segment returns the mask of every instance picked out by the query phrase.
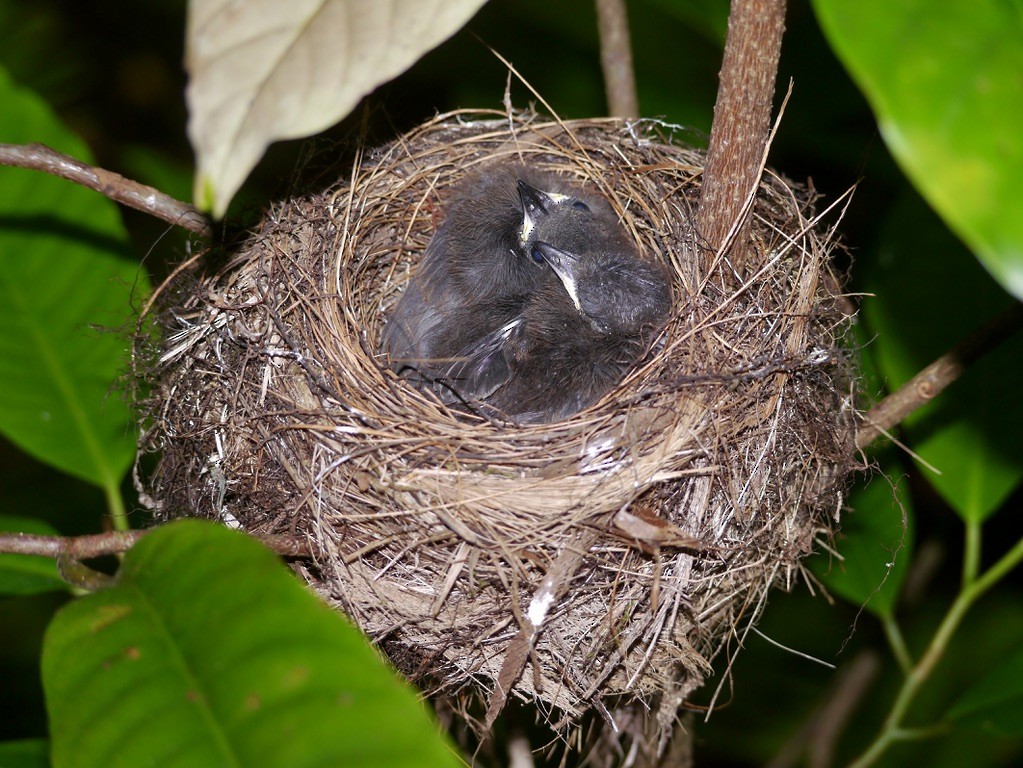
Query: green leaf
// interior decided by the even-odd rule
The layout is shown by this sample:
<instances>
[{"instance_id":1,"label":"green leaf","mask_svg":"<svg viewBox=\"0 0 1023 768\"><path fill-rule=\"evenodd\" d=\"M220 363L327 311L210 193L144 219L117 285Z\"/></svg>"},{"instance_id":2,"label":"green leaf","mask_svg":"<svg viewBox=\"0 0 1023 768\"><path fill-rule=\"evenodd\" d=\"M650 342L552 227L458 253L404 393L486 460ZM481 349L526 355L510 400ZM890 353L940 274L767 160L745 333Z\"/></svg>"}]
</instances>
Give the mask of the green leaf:
<instances>
[{"instance_id":1,"label":"green leaf","mask_svg":"<svg viewBox=\"0 0 1023 768\"><path fill-rule=\"evenodd\" d=\"M50 765L48 753L49 749L48 742L42 739L27 739L15 741L0 742L0 768L46 768Z\"/></svg>"},{"instance_id":2,"label":"green leaf","mask_svg":"<svg viewBox=\"0 0 1023 768\"><path fill-rule=\"evenodd\" d=\"M892 616L912 554L913 532L913 513L898 462L888 461L886 468L888 477L878 476L859 486L850 494L847 505L851 509L843 514L840 531L834 544L842 559L838 561L824 553L815 556L809 565L829 590L856 605L861 605L877 616Z\"/></svg>"},{"instance_id":3,"label":"green leaf","mask_svg":"<svg viewBox=\"0 0 1023 768\"><path fill-rule=\"evenodd\" d=\"M115 488L134 456L134 439L127 407L111 385L126 369L127 340L123 329L132 327L132 298L139 299L149 288L137 265L122 258L128 242L116 206L100 194L40 172L6 167L0 169L0 431L33 456L75 476L106 488ZM41 142L88 162L91 158L84 144L63 128L47 106L33 94L17 87L0 71L0 141L10 143Z\"/></svg>"},{"instance_id":4,"label":"green leaf","mask_svg":"<svg viewBox=\"0 0 1023 768\"><path fill-rule=\"evenodd\" d=\"M455 766L460 764L412 691L387 668L359 632L302 586L267 549L244 535L204 522L186 519L151 532L125 556L116 586L66 606L49 627L44 645L42 671L56 768L138 766L375 766Z\"/></svg>"},{"instance_id":5,"label":"green leaf","mask_svg":"<svg viewBox=\"0 0 1023 768\"><path fill-rule=\"evenodd\" d=\"M893 391L1012 302L917 197L911 195L895 203L883 230L878 258L867 260L866 290L877 297L864 299L863 312L872 333L876 333L875 360ZM923 474L964 520L981 522L993 513L1023 480L1023 453L1018 449L1023 428L1023 410L1018 407L1020 383L1023 379L1023 334L1017 334L970 366L961 377L932 402L912 413L904 422L905 436L914 451L941 474L925 468Z\"/></svg>"},{"instance_id":6,"label":"green leaf","mask_svg":"<svg viewBox=\"0 0 1023 768\"><path fill-rule=\"evenodd\" d=\"M1023 736L1023 650L1019 650L1003 661L969 688L949 711L949 717L964 724L1006 735Z\"/></svg>"},{"instance_id":7,"label":"green leaf","mask_svg":"<svg viewBox=\"0 0 1023 768\"><path fill-rule=\"evenodd\" d=\"M31 555L8 553L0 553L0 595L25 595L53 591L66 591L69 585L59 576L54 558ZM0 531L7 533L22 533L40 535L57 535L57 531L47 524L39 520L0 515Z\"/></svg>"},{"instance_id":8,"label":"green leaf","mask_svg":"<svg viewBox=\"0 0 1023 768\"><path fill-rule=\"evenodd\" d=\"M830 43L869 100L889 149L918 189L1006 289L1023 299L1023 188L1023 141L1023 13L1018 3L995 0L935 3L928 0L813 0L816 12Z\"/></svg>"}]
</instances>

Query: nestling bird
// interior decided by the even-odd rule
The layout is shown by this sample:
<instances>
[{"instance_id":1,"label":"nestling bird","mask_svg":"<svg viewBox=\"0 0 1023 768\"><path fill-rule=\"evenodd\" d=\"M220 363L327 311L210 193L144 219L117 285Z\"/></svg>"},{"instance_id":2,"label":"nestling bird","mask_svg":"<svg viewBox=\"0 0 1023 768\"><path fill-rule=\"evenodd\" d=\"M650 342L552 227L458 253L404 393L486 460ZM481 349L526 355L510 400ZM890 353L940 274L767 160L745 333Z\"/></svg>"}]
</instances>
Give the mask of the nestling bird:
<instances>
[{"instance_id":1,"label":"nestling bird","mask_svg":"<svg viewBox=\"0 0 1023 768\"><path fill-rule=\"evenodd\" d=\"M565 208L540 219L532 233L536 239L529 252L534 260L547 264L558 280L547 280L525 304L520 314L471 347L462 350L461 379L478 383L472 394L483 402L482 410L499 412L519 423L541 423L564 419L593 403L614 386L640 358L666 322L671 311L671 293L665 266L641 259L636 246L609 209L596 211Z\"/></svg>"},{"instance_id":2,"label":"nestling bird","mask_svg":"<svg viewBox=\"0 0 1023 768\"><path fill-rule=\"evenodd\" d=\"M452 189L443 222L431 240L420 265L390 317L384 330L382 347L392 368L406 375L415 384L433 389L448 401L477 396L478 384L462 379L456 370L464 367L461 354L521 314L524 304L552 275L543 262L537 263L529 256L536 227L556 211L574 206L605 205L602 200L582 200L579 188L556 174L535 170L521 164L501 162L479 169Z\"/></svg>"}]
</instances>

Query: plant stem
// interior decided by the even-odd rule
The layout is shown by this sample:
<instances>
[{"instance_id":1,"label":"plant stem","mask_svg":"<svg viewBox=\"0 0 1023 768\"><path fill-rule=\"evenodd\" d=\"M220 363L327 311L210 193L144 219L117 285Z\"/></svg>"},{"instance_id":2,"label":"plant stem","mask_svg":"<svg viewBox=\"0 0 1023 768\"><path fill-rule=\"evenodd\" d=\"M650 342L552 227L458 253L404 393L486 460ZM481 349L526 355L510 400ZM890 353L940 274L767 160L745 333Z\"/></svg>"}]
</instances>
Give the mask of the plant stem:
<instances>
[{"instance_id":1,"label":"plant stem","mask_svg":"<svg viewBox=\"0 0 1023 768\"><path fill-rule=\"evenodd\" d=\"M864 768L873 764L887 749L893 741L906 738L906 733L920 733L918 729L902 729L901 724L916 694L943 655L951 638L969 609L983 594L1023 560L1023 538L997 562L982 575L964 586L942 621L924 654L906 678L883 726L880 734L865 752L851 764L849 768ZM965 560L973 556L966 552Z\"/></svg>"},{"instance_id":2,"label":"plant stem","mask_svg":"<svg viewBox=\"0 0 1023 768\"><path fill-rule=\"evenodd\" d=\"M964 588L976 580L979 568L981 549L981 523L971 520L966 523L965 532L962 584Z\"/></svg>"},{"instance_id":3,"label":"plant stem","mask_svg":"<svg viewBox=\"0 0 1023 768\"><path fill-rule=\"evenodd\" d=\"M913 662L907 648L901 631L894 617L890 615L885 615L882 619L882 625L892 651L904 675L908 675L912 672Z\"/></svg>"},{"instance_id":4,"label":"plant stem","mask_svg":"<svg viewBox=\"0 0 1023 768\"><path fill-rule=\"evenodd\" d=\"M124 503L118 483L112 480L108 480L104 483L103 490L106 498L108 510L112 524L114 530L120 532L128 531L130 528Z\"/></svg>"}]
</instances>

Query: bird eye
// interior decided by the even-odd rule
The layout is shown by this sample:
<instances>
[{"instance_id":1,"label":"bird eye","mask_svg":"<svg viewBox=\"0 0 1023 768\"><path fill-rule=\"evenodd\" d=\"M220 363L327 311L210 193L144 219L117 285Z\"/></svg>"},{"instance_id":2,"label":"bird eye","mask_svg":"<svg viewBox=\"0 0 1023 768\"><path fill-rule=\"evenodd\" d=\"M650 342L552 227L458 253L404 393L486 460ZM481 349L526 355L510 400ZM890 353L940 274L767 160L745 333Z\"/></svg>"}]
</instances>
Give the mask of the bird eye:
<instances>
[{"instance_id":1,"label":"bird eye","mask_svg":"<svg viewBox=\"0 0 1023 768\"><path fill-rule=\"evenodd\" d=\"M544 257L542 253L538 247L534 246L531 250L531 256L535 263L541 264L545 261Z\"/></svg>"},{"instance_id":2,"label":"bird eye","mask_svg":"<svg viewBox=\"0 0 1023 768\"><path fill-rule=\"evenodd\" d=\"M578 210L586 211L590 210L589 206L581 200L577 200L572 203L572 207Z\"/></svg>"}]
</instances>

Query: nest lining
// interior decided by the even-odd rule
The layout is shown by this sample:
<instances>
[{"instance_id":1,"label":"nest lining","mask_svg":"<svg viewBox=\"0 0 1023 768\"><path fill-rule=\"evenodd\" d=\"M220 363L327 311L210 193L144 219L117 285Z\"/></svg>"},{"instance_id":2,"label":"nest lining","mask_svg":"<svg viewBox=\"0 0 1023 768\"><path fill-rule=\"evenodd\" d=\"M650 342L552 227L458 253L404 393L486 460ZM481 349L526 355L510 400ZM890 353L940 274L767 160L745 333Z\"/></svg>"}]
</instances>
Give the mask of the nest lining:
<instances>
[{"instance_id":1,"label":"nest lining","mask_svg":"<svg viewBox=\"0 0 1023 768\"><path fill-rule=\"evenodd\" d=\"M752 225L755 252L742 269L722 259L707 271L692 222L704 156L672 142L669 129L654 121L599 120L551 122L534 114L458 113L442 116L358 160L340 182L287 200L268 211L258 229L217 268L206 262L178 280L162 320L166 338L151 371L154 383L140 446L162 456L143 488L159 516L199 515L235 523L253 532L306 534L319 554L303 574L327 600L344 610L403 670L433 692L470 699L496 690L507 657L546 578L558 572L553 603L531 645L532 666L514 680L513 695L535 702L563 727L594 706L607 713L622 699L658 706L661 732L669 732L678 705L704 678L724 636L755 617L771 584L789 583L816 536L827 534L838 509L851 454L850 374L843 345L848 323L836 301L839 283L828 262L829 237L813 228L812 196L767 173L758 191ZM454 413L388 371L378 352L380 330L443 215L445 191L467 171L510 157L598 189L614 206L648 258L665 258L674 279L673 317L651 353L600 403L562 423L520 427ZM641 541L644 522L667 535Z\"/></svg>"}]
</instances>

